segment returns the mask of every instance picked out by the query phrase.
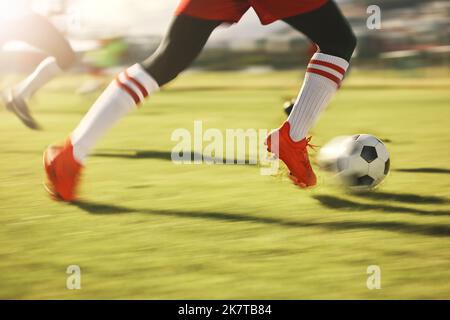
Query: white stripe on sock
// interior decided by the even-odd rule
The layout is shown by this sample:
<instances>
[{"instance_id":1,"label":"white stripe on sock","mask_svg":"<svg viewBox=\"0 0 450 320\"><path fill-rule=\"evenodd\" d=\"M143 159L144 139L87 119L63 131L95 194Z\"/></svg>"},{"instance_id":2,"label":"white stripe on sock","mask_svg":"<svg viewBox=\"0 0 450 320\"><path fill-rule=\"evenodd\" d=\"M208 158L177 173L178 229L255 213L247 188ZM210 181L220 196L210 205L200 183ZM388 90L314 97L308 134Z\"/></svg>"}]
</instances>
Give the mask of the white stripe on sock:
<instances>
[{"instance_id":1,"label":"white stripe on sock","mask_svg":"<svg viewBox=\"0 0 450 320\"><path fill-rule=\"evenodd\" d=\"M152 92L156 92L160 89L158 84L155 79L148 74L143 67L139 64L136 64L127 69L129 76L133 77L135 79L144 86L148 93Z\"/></svg>"},{"instance_id":2,"label":"white stripe on sock","mask_svg":"<svg viewBox=\"0 0 450 320\"><path fill-rule=\"evenodd\" d=\"M333 75L339 79L342 80L344 77L344 75L339 72L328 67L316 64L312 64L312 63L308 65L308 68L312 68L324 71L329 73Z\"/></svg>"},{"instance_id":3,"label":"white stripe on sock","mask_svg":"<svg viewBox=\"0 0 450 320\"><path fill-rule=\"evenodd\" d=\"M311 59L312 60L318 60L326 62L332 63L347 71L349 64L345 59L338 57L321 53L315 53Z\"/></svg>"},{"instance_id":4,"label":"white stripe on sock","mask_svg":"<svg viewBox=\"0 0 450 320\"><path fill-rule=\"evenodd\" d=\"M143 94L136 84L135 86L135 84L132 81L128 80L124 73L123 72L119 74L118 78L120 81L122 83L127 86L132 90L133 90L135 94L137 94L141 103L145 100L145 98Z\"/></svg>"},{"instance_id":5,"label":"white stripe on sock","mask_svg":"<svg viewBox=\"0 0 450 320\"><path fill-rule=\"evenodd\" d=\"M336 82L326 77L316 73L310 72L306 72L305 79L303 85L288 120L291 126L290 135L294 141L299 141L305 138L308 132L317 120L320 114L326 107L334 96L338 88ZM346 71L348 68L348 62L341 58L321 53L316 53L311 60L317 60L332 64ZM345 76L342 73L330 67L311 62L308 67L323 71L340 80Z\"/></svg>"}]
</instances>

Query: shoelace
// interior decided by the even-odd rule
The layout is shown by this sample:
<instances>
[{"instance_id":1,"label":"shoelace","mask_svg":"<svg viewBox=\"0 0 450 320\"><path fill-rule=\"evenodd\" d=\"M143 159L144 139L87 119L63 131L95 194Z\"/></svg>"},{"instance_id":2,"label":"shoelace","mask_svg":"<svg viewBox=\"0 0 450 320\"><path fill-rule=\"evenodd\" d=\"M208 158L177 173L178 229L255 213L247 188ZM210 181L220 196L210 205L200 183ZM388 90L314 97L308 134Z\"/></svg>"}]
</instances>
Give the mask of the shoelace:
<instances>
[{"instance_id":1,"label":"shoelace","mask_svg":"<svg viewBox=\"0 0 450 320\"><path fill-rule=\"evenodd\" d=\"M306 147L308 147L315 151L316 151L316 148L320 147L316 145L310 143L312 139L312 136L309 136L306 140Z\"/></svg>"},{"instance_id":2,"label":"shoelace","mask_svg":"<svg viewBox=\"0 0 450 320\"><path fill-rule=\"evenodd\" d=\"M310 143L312 139L312 136L308 136L310 137L306 138L306 145L307 149L308 147L315 151L317 151L316 148L320 147L316 145ZM303 154L303 160L306 165L310 168L311 168L311 166L309 156L305 148L305 152Z\"/></svg>"}]
</instances>

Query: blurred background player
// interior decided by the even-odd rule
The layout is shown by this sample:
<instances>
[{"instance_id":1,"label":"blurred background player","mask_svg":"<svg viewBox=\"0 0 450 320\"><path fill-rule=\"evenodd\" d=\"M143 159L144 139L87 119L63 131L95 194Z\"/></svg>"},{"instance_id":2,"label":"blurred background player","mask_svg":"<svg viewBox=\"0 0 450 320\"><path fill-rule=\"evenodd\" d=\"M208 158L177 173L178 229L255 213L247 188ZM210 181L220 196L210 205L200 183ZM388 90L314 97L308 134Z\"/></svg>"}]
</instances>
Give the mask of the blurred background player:
<instances>
[{"instance_id":1,"label":"blurred background player","mask_svg":"<svg viewBox=\"0 0 450 320\"><path fill-rule=\"evenodd\" d=\"M86 72L93 78L83 83L77 90L77 94L86 95L96 92L100 89L104 89L108 84L103 76L110 75L111 71L121 65L123 59L127 57L129 46L122 37L114 37L112 38L102 39L97 42L95 49L85 52L83 56L83 64L86 69Z\"/></svg>"},{"instance_id":2,"label":"blurred background player","mask_svg":"<svg viewBox=\"0 0 450 320\"><path fill-rule=\"evenodd\" d=\"M32 129L38 129L39 126L30 113L27 102L38 90L58 75L72 67L76 61L76 56L71 46L62 33L45 17L33 11L31 1L23 0L15 1L14 5L4 7L8 10L0 12L0 47L11 42L20 42L25 43L41 51L48 56L36 68L36 69L23 80L1 94L7 109L12 112L28 127Z\"/></svg>"},{"instance_id":3,"label":"blurred background player","mask_svg":"<svg viewBox=\"0 0 450 320\"><path fill-rule=\"evenodd\" d=\"M311 167L307 149L310 139L305 136L316 121L320 113L328 104L338 89L343 78L356 45L356 39L348 23L335 3L327 0L199 0L182 0L166 35L157 51L149 58L141 63L132 66L119 74L94 104L63 146L50 146L43 155L47 177L47 189L56 198L68 201L76 200L76 189L82 169L88 155L100 138L117 122L142 102L148 96L156 92L188 67L201 52L212 32L223 23L237 23L247 10L253 7L263 24L268 24L278 20L282 20L308 37L321 49L310 60L304 82L289 118L281 127L269 136L267 140L268 150L276 154L286 164L290 171L291 178L299 187L309 187L316 184L316 177Z\"/></svg>"}]
</instances>

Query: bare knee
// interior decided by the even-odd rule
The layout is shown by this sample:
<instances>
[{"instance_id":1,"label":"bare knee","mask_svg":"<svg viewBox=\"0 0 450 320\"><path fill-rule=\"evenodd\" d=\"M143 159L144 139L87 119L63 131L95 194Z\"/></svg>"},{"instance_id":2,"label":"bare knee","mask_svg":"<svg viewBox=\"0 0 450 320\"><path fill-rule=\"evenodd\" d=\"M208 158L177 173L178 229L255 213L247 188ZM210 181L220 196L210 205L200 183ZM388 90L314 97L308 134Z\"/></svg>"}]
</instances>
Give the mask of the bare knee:
<instances>
[{"instance_id":1,"label":"bare knee","mask_svg":"<svg viewBox=\"0 0 450 320\"><path fill-rule=\"evenodd\" d=\"M77 59L76 55L67 39L64 36L48 19L38 14L31 13L21 18L23 22L24 30L22 30L21 38L17 39L25 42L41 50L50 56L55 57L59 67L63 70L68 70L75 64Z\"/></svg>"},{"instance_id":2,"label":"bare knee","mask_svg":"<svg viewBox=\"0 0 450 320\"><path fill-rule=\"evenodd\" d=\"M68 48L60 53L56 56L55 57L58 65L62 70L66 71L73 67L77 61L77 57L75 53L72 49L73 48Z\"/></svg>"}]
</instances>

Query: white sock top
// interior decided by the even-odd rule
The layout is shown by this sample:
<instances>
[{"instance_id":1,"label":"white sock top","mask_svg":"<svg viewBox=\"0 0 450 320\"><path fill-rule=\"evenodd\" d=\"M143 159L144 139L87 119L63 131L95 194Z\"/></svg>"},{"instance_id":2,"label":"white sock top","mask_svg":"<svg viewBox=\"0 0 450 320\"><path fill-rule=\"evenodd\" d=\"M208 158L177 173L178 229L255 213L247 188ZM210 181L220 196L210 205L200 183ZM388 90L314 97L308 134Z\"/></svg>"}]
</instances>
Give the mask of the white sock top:
<instances>
[{"instance_id":1,"label":"white sock top","mask_svg":"<svg viewBox=\"0 0 450 320\"><path fill-rule=\"evenodd\" d=\"M157 82L150 76L140 64L135 64L121 73L117 76L116 81L119 87L129 94L137 106L138 105L143 102L148 95L159 90L159 86Z\"/></svg>"},{"instance_id":2,"label":"white sock top","mask_svg":"<svg viewBox=\"0 0 450 320\"><path fill-rule=\"evenodd\" d=\"M140 64L135 64L127 69L127 71L130 77L132 77L141 83L146 89L149 93L155 92L159 91L160 88L158 84L154 78L150 76Z\"/></svg>"},{"instance_id":3,"label":"white sock top","mask_svg":"<svg viewBox=\"0 0 450 320\"><path fill-rule=\"evenodd\" d=\"M345 59L339 57L321 53L315 53L312 58L312 60L318 60L326 62L332 63L342 68L346 71L347 71L349 64Z\"/></svg>"}]
</instances>

